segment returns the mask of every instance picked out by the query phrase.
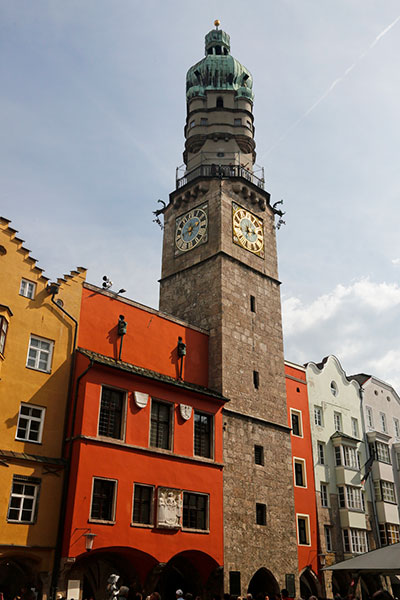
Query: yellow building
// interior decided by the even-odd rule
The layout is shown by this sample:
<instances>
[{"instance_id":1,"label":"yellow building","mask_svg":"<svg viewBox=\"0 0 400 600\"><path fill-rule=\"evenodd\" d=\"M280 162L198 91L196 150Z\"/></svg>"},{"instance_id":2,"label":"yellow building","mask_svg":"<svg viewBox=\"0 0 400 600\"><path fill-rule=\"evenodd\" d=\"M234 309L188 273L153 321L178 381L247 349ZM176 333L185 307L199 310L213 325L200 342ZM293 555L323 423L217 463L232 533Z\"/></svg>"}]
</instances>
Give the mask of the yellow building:
<instances>
[{"instance_id":1,"label":"yellow building","mask_svg":"<svg viewBox=\"0 0 400 600\"><path fill-rule=\"evenodd\" d=\"M81 267L57 280L58 285L49 287L49 282L19 238L8 220L0 217L0 403L1 409L0 464L0 592L4 593L5 600L12 600L21 587L33 588L43 599L48 597L57 536L64 467L62 456L63 434L69 386L71 361L81 301L82 285L87 271ZM52 294L59 285L57 297Z\"/></svg>"}]
</instances>

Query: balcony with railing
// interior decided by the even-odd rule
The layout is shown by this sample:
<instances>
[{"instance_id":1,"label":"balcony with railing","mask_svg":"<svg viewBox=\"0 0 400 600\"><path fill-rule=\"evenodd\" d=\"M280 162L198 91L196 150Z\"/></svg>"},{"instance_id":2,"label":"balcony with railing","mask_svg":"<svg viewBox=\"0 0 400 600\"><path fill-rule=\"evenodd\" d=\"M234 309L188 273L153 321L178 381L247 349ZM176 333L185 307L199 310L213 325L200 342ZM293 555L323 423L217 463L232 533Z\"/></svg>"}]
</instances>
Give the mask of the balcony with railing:
<instances>
[{"instance_id":1,"label":"balcony with railing","mask_svg":"<svg viewBox=\"0 0 400 600\"><path fill-rule=\"evenodd\" d=\"M229 155L225 152L223 157L217 155L209 156L208 153L201 153L199 160L191 169L187 170L185 165L176 168L176 189L180 189L188 183L200 177L211 178L240 178L248 181L260 188L264 189L265 184L264 173L264 168L257 165L253 165L253 170L250 170L240 163L240 154L233 154Z\"/></svg>"}]
</instances>

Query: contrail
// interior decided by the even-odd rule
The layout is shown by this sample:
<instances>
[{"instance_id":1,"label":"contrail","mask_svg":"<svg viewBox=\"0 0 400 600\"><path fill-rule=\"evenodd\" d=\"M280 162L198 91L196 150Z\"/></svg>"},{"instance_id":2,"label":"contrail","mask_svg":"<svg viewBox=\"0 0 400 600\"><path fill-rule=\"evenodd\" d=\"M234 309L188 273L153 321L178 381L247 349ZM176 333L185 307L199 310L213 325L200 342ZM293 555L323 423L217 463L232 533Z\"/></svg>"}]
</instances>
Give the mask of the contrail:
<instances>
[{"instance_id":1,"label":"contrail","mask_svg":"<svg viewBox=\"0 0 400 600\"><path fill-rule=\"evenodd\" d=\"M365 57L368 53L396 24L400 19L400 15L380 33L376 37L366 50L362 52L356 61L344 71L343 75L336 79L322 95L282 134L274 144L263 156L269 155L287 136L295 128L334 90L337 85L345 79L351 72Z\"/></svg>"}]
</instances>

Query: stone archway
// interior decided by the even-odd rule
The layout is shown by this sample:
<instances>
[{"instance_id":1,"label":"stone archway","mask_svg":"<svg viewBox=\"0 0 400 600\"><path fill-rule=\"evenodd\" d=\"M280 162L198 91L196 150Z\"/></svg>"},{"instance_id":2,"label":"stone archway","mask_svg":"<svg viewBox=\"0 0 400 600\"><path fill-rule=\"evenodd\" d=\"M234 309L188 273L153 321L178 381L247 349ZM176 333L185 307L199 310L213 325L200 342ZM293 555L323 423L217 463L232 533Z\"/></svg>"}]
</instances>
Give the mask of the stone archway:
<instances>
[{"instance_id":1,"label":"stone archway","mask_svg":"<svg viewBox=\"0 0 400 600\"><path fill-rule=\"evenodd\" d=\"M4 596L4 600L13 600L20 592L23 587L29 589L34 587L38 594L38 598L41 598L42 590L42 584L39 573L36 568L35 561L25 557L20 557L16 556L8 557L3 556L0 561L0 591L2 591Z\"/></svg>"},{"instance_id":2,"label":"stone archway","mask_svg":"<svg viewBox=\"0 0 400 600\"><path fill-rule=\"evenodd\" d=\"M247 592L252 594L253 598L257 598L258 596L262 595L263 598L267 595L271 597L280 593L280 589L277 581L273 575L271 571L263 567L258 570L253 576L250 581Z\"/></svg>"},{"instance_id":3,"label":"stone archway","mask_svg":"<svg viewBox=\"0 0 400 600\"><path fill-rule=\"evenodd\" d=\"M311 596L320 596L320 587L317 576L315 574L308 566L302 572L300 575L300 594L303 599L307 600Z\"/></svg>"}]
</instances>

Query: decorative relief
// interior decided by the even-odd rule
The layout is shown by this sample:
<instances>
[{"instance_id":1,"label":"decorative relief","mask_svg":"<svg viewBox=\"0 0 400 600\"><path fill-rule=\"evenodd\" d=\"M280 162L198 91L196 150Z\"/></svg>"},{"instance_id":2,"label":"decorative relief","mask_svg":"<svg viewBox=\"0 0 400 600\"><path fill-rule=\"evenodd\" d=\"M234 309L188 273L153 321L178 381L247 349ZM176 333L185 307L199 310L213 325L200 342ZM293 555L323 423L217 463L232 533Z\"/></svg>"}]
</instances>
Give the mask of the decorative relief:
<instances>
[{"instance_id":1,"label":"decorative relief","mask_svg":"<svg viewBox=\"0 0 400 600\"><path fill-rule=\"evenodd\" d=\"M157 513L157 527L173 529L177 529L181 528L182 516L182 491L180 490L169 488L158 488Z\"/></svg>"},{"instance_id":2,"label":"decorative relief","mask_svg":"<svg viewBox=\"0 0 400 600\"><path fill-rule=\"evenodd\" d=\"M192 407L188 405L182 404L180 404L180 413L182 418L186 421L190 419L192 414Z\"/></svg>"},{"instance_id":3,"label":"decorative relief","mask_svg":"<svg viewBox=\"0 0 400 600\"><path fill-rule=\"evenodd\" d=\"M145 393L136 391L133 392L134 395L135 403L138 408L142 408L146 407L148 403L149 395Z\"/></svg>"}]
</instances>

